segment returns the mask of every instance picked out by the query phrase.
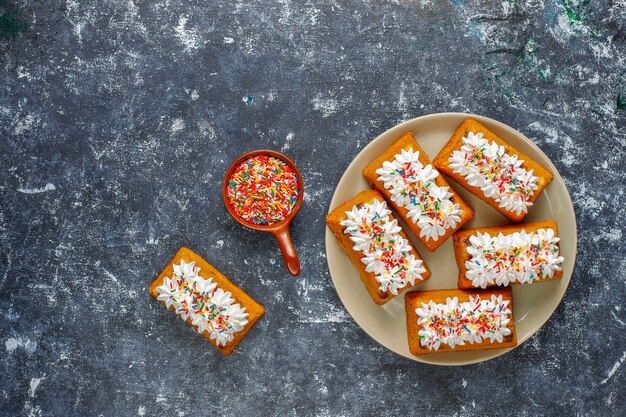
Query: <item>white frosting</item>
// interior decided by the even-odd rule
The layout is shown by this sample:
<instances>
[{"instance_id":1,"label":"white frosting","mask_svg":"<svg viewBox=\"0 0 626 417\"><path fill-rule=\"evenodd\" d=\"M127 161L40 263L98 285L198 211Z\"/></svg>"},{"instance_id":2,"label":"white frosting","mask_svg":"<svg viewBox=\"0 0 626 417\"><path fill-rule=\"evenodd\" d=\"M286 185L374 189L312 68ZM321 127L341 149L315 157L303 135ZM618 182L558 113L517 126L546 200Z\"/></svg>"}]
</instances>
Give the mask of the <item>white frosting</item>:
<instances>
[{"instance_id":1,"label":"white frosting","mask_svg":"<svg viewBox=\"0 0 626 417\"><path fill-rule=\"evenodd\" d=\"M514 283L531 283L541 277L546 278L551 278L555 271L561 271L564 258L560 254L558 243L560 239L556 237L553 229L548 228L529 233L523 230L515 233L505 235L501 233L497 236L492 237L487 233L483 234L479 232L469 238L470 244L467 248L470 258L465 264L467 269L466 278L470 279L474 287L486 288L490 283L504 286Z\"/></svg>"},{"instance_id":2,"label":"white frosting","mask_svg":"<svg viewBox=\"0 0 626 417\"><path fill-rule=\"evenodd\" d=\"M420 228L420 237L437 241L439 237L445 234L448 228L454 229L461 220L462 211L459 205L452 202L451 198L453 194L448 191L449 187L438 187L434 180L440 174L429 164L425 166L419 161L419 151L414 152L411 147L409 150L402 150L400 154L396 154L394 161L385 161L382 167L377 170L378 180L383 182L384 188L390 191L392 200L398 205L407 209L409 218Z\"/></svg>"},{"instance_id":3,"label":"white frosting","mask_svg":"<svg viewBox=\"0 0 626 417\"><path fill-rule=\"evenodd\" d=\"M168 308L174 306L177 314L185 321L189 317L199 333L208 332L211 339L215 340L217 345L225 345L234 338L235 333L241 331L248 322L246 308L241 308L239 303L235 304L231 293L217 287L217 284L212 282L212 278L205 279L198 275L200 268L195 266L195 262L186 263L182 259L179 264L173 264L174 273L172 278L165 277L162 285L156 289L159 294L157 299L164 302Z\"/></svg>"},{"instance_id":4,"label":"white frosting","mask_svg":"<svg viewBox=\"0 0 626 417\"><path fill-rule=\"evenodd\" d=\"M510 335L511 331L508 327L510 320L509 300L502 300L502 295L496 296L492 294L491 299L484 300L477 295L466 302L459 302L457 297L447 299L445 304L438 304L431 301L427 304L422 303L422 307L417 309L420 342L421 346L426 346L430 350L438 350L441 344L446 344L453 348L458 345L463 345L467 342L472 343L480 343L488 339L491 343L495 341L502 342L504 337Z\"/></svg>"},{"instance_id":5,"label":"white frosting","mask_svg":"<svg viewBox=\"0 0 626 417\"><path fill-rule=\"evenodd\" d=\"M527 212L529 206L533 204L530 200L537 187L538 177L533 175L533 170L528 171L522 167L523 160L519 160L517 155L506 154L504 146L499 146L494 140L489 144L481 133L468 132L467 136L462 138L463 144L459 150L454 150L449 158L450 167L455 172L466 178L469 185L480 188L487 198L491 198L506 210L518 214Z\"/></svg>"},{"instance_id":6,"label":"white frosting","mask_svg":"<svg viewBox=\"0 0 626 417\"><path fill-rule=\"evenodd\" d=\"M417 259L411 254L412 248L408 240L403 238L400 234L401 228L398 224L396 219L390 220L391 211L387 207L385 202L374 200L372 204L362 204L353 207L351 211L346 211L346 219L340 223L345 227L344 233L349 235L354 244L353 249L364 254L362 261L366 266L366 271L374 273L376 279L380 284L379 289L384 292L390 291L394 296L403 288L409 285L414 285L416 280L421 282L424 278L422 274L426 272L422 260Z\"/></svg>"}]
</instances>

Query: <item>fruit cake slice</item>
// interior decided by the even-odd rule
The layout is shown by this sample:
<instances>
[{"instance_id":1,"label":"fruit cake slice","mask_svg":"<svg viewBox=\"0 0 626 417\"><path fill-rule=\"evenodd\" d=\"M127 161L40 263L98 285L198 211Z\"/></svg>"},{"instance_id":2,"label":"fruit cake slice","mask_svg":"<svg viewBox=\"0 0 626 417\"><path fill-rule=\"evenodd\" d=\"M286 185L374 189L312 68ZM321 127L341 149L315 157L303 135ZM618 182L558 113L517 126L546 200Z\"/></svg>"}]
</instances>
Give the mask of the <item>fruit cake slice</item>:
<instances>
[{"instance_id":1,"label":"fruit cake slice","mask_svg":"<svg viewBox=\"0 0 626 417\"><path fill-rule=\"evenodd\" d=\"M545 168L507 143L474 119L468 118L458 128L434 160L434 166L478 197L492 206L513 222L520 223L535 201L553 178L553 174Z\"/></svg>"},{"instance_id":2,"label":"fruit cake slice","mask_svg":"<svg viewBox=\"0 0 626 417\"><path fill-rule=\"evenodd\" d=\"M430 272L387 206L381 194L373 190L363 192L333 210L326 218L326 222L337 238L340 245L347 254L358 272L368 292L377 305L383 305L404 290L429 278Z\"/></svg>"},{"instance_id":3,"label":"fruit cake slice","mask_svg":"<svg viewBox=\"0 0 626 417\"><path fill-rule=\"evenodd\" d=\"M201 257L189 249L182 247L150 287L150 292L155 298L197 330L200 334L224 354L230 355L235 348L265 311L264 307L252 298Z\"/></svg>"},{"instance_id":4,"label":"fruit cake slice","mask_svg":"<svg viewBox=\"0 0 626 417\"><path fill-rule=\"evenodd\" d=\"M561 279L563 275L562 266L564 260L560 252L557 222L551 220L541 222L516 225L470 229L459 231L453 235L456 260L459 268L458 288L483 288Z\"/></svg>"},{"instance_id":5,"label":"fruit cake slice","mask_svg":"<svg viewBox=\"0 0 626 417\"><path fill-rule=\"evenodd\" d=\"M389 148L363 170L363 174L373 188L378 190L428 250L433 251L441 245L457 230L473 217L473 211L449 185L443 177L432 165L427 155L415 140L412 132L407 132Z\"/></svg>"},{"instance_id":6,"label":"fruit cake slice","mask_svg":"<svg viewBox=\"0 0 626 417\"><path fill-rule=\"evenodd\" d=\"M517 346L517 341L514 323L511 287L491 290L475 290L471 291L455 290L416 291L405 294L405 301L409 347L410 352L415 355L420 355L438 352L448 352L499 348Z\"/></svg>"}]
</instances>

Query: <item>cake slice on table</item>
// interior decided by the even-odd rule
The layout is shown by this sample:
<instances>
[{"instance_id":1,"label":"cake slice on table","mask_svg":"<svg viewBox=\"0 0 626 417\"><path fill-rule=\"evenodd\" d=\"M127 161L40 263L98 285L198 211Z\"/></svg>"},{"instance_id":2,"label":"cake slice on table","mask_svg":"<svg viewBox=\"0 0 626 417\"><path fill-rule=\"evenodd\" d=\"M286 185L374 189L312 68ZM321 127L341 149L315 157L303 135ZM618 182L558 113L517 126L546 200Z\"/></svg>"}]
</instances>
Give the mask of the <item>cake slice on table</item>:
<instances>
[{"instance_id":1,"label":"cake slice on table","mask_svg":"<svg viewBox=\"0 0 626 417\"><path fill-rule=\"evenodd\" d=\"M387 206L381 194L374 190L362 192L333 210L326 218L326 222L337 238L339 243L357 269L368 292L376 304L381 305L387 302L404 290L429 278L430 272Z\"/></svg>"},{"instance_id":2,"label":"cake slice on table","mask_svg":"<svg viewBox=\"0 0 626 417\"><path fill-rule=\"evenodd\" d=\"M474 119L468 118L458 128L434 160L434 165L442 172L449 176L462 186L492 206L513 222L521 222L534 202L553 178L553 174L545 168L507 143Z\"/></svg>"},{"instance_id":3,"label":"cake slice on table","mask_svg":"<svg viewBox=\"0 0 626 417\"><path fill-rule=\"evenodd\" d=\"M561 279L563 275L562 266L564 259L560 253L557 223L552 220L542 222L462 230L454 234L453 239L457 263L459 268L458 288L483 288Z\"/></svg>"},{"instance_id":4,"label":"cake slice on table","mask_svg":"<svg viewBox=\"0 0 626 417\"><path fill-rule=\"evenodd\" d=\"M443 244L447 238L473 217L473 211L449 185L443 177L432 165L427 155L415 140L411 132L407 132L388 149L365 168L363 174L373 188L378 190L428 250L433 251Z\"/></svg>"},{"instance_id":5,"label":"cake slice on table","mask_svg":"<svg viewBox=\"0 0 626 417\"><path fill-rule=\"evenodd\" d=\"M252 298L201 257L189 249L182 247L150 287L150 292L155 298L197 330L200 334L224 354L230 355L255 323L265 312L264 307Z\"/></svg>"},{"instance_id":6,"label":"cake slice on table","mask_svg":"<svg viewBox=\"0 0 626 417\"><path fill-rule=\"evenodd\" d=\"M476 290L472 291L454 290L416 291L405 294L405 301L409 350L414 356L438 352L451 352L512 347L517 345L517 341L514 323L512 300L512 292L510 288L490 290Z\"/></svg>"}]
</instances>

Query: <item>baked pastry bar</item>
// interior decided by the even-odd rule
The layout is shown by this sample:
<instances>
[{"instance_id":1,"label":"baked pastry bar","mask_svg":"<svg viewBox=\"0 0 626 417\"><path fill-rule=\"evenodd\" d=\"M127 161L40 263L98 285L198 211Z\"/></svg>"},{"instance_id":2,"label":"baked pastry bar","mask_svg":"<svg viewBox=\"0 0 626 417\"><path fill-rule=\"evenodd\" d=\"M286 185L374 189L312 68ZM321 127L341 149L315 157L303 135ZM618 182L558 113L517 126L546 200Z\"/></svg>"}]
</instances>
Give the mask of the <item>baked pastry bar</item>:
<instances>
[{"instance_id":1,"label":"baked pastry bar","mask_svg":"<svg viewBox=\"0 0 626 417\"><path fill-rule=\"evenodd\" d=\"M235 348L265 311L264 307L252 298L201 257L184 246L176 254L159 276L150 286L150 292L155 298L197 330L200 334L224 354L230 355Z\"/></svg>"},{"instance_id":2,"label":"baked pastry bar","mask_svg":"<svg viewBox=\"0 0 626 417\"><path fill-rule=\"evenodd\" d=\"M373 188L378 190L428 250L435 251L450 235L473 217L473 211L449 185L443 177L432 165L427 155L415 140L412 132L407 132L388 149L363 170L363 174Z\"/></svg>"},{"instance_id":3,"label":"baked pastry bar","mask_svg":"<svg viewBox=\"0 0 626 417\"><path fill-rule=\"evenodd\" d=\"M375 190L362 192L333 210L326 218L326 222L337 238L339 243L357 269L368 292L376 304L382 305L404 290L429 278L431 274L427 267L388 208L382 195Z\"/></svg>"},{"instance_id":4,"label":"baked pastry bar","mask_svg":"<svg viewBox=\"0 0 626 417\"><path fill-rule=\"evenodd\" d=\"M512 290L508 288L490 290L476 290L470 291L454 290L417 291L406 293L405 298L409 350L414 355L442 352L490 349L517 346L517 341L514 323L512 300Z\"/></svg>"},{"instance_id":5,"label":"baked pastry bar","mask_svg":"<svg viewBox=\"0 0 626 417\"><path fill-rule=\"evenodd\" d=\"M513 222L521 222L530 207L553 178L552 173L545 168L504 141L475 120L468 118L458 128L434 160L435 167L477 196L495 208Z\"/></svg>"},{"instance_id":6,"label":"baked pastry bar","mask_svg":"<svg viewBox=\"0 0 626 417\"><path fill-rule=\"evenodd\" d=\"M560 279L563 275L562 270L563 258L560 253L557 222L551 220L541 222L497 227L490 227L462 230L453 235L455 254L459 269L458 288L482 288Z\"/></svg>"}]
</instances>

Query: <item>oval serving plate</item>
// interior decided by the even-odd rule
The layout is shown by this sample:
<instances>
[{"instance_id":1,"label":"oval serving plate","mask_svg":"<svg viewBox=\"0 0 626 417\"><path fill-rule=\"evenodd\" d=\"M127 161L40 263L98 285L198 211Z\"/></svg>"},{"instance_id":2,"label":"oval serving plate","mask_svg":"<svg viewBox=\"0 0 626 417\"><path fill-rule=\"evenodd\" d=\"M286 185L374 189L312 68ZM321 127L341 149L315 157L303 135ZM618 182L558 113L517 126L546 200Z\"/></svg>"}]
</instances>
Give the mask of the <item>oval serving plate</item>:
<instances>
[{"instance_id":1,"label":"oval serving plate","mask_svg":"<svg viewBox=\"0 0 626 417\"><path fill-rule=\"evenodd\" d=\"M470 117L476 119L500 137L550 170L554 175L554 179L529 210L523 222L531 222L555 218L559 227L561 253L565 259L562 280L513 286L513 303L518 346L539 330L550 317L562 299L569 284L575 263L577 240L577 228L572 202L563 180L549 158L525 136L505 124L483 116L459 113L439 113L416 118L393 127L376 138L359 153L345 171L338 184L330 204L330 210L353 197L359 192L370 188L361 174L363 168L382 153L407 131L413 131L416 139L432 161L464 119ZM440 365L460 365L476 363L495 358L515 348L509 348L429 354L417 357L409 353L403 295L398 296L381 307L376 305L366 291L356 270L328 227L325 234L327 260L332 280L339 296L346 309L360 327L380 344L401 355L419 362ZM403 223L404 230L432 272L432 277L413 290L425 290L457 288L458 271L451 237L434 252L428 251ZM502 214L448 178L450 184L475 211L475 216L464 228L498 226L510 223Z\"/></svg>"}]
</instances>

